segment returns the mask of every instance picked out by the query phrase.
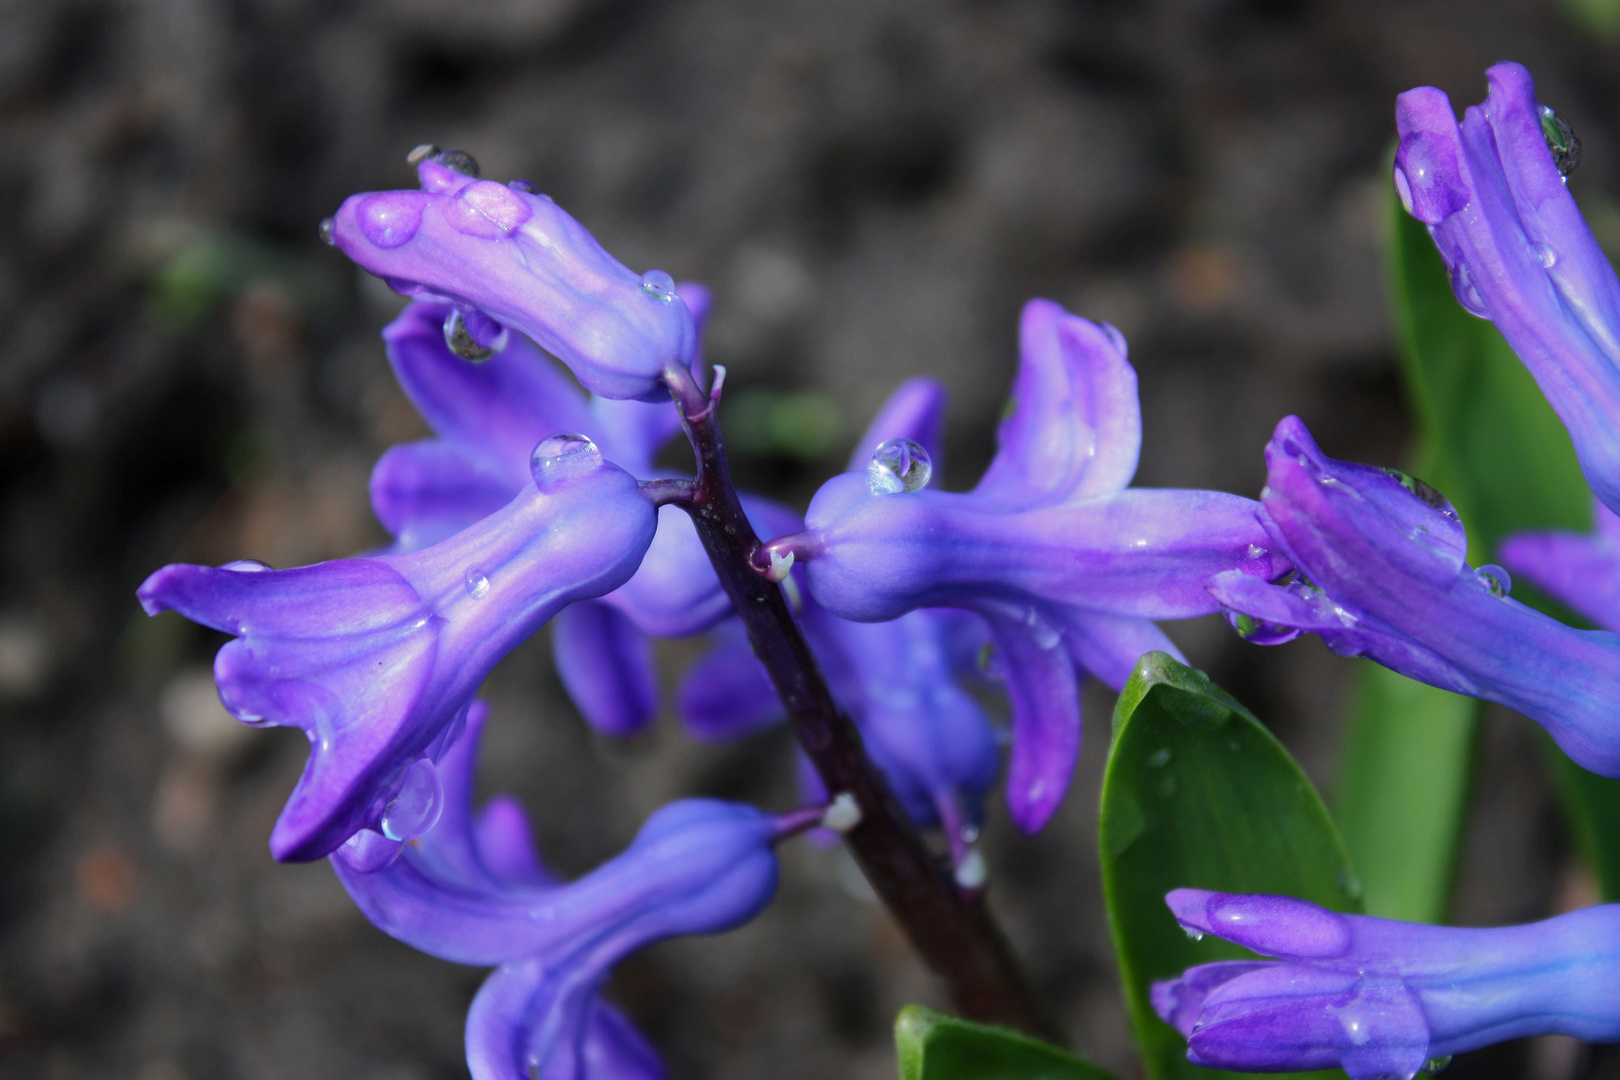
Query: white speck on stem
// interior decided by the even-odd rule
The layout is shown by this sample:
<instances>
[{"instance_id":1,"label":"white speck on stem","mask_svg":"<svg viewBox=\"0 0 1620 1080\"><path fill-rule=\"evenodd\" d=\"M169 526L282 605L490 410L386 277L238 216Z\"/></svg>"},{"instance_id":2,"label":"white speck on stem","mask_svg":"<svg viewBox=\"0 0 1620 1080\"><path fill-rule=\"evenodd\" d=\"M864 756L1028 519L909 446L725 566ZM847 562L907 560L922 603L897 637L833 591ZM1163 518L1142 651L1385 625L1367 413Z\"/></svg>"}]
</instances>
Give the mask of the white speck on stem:
<instances>
[{"instance_id":1,"label":"white speck on stem","mask_svg":"<svg viewBox=\"0 0 1620 1080\"><path fill-rule=\"evenodd\" d=\"M822 826L840 834L847 834L863 821L863 814L853 795L848 792L840 792L828 805L821 822Z\"/></svg>"}]
</instances>

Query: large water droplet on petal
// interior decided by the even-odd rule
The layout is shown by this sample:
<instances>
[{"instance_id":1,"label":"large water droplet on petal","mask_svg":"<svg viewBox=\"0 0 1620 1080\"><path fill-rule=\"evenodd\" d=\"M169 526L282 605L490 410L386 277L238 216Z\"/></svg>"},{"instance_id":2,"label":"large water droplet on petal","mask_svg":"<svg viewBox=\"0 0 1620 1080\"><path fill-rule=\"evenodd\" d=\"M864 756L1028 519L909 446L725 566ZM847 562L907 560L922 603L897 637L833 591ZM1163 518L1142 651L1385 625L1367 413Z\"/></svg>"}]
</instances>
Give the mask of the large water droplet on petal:
<instances>
[{"instance_id":1,"label":"large water droplet on petal","mask_svg":"<svg viewBox=\"0 0 1620 1080\"><path fill-rule=\"evenodd\" d=\"M1223 609L1222 615L1237 635L1247 642L1258 645L1277 645L1291 641L1300 636L1302 630L1265 621L1244 613L1229 609Z\"/></svg>"},{"instance_id":2,"label":"large water droplet on petal","mask_svg":"<svg viewBox=\"0 0 1620 1080\"><path fill-rule=\"evenodd\" d=\"M1436 488L1423 480L1401 470L1382 466L1382 471L1400 481L1401 485L1428 506L1441 512L1444 516L1454 519L1458 517L1454 507L1446 496Z\"/></svg>"},{"instance_id":3,"label":"large water droplet on petal","mask_svg":"<svg viewBox=\"0 0 1620 1080\"><path fill-rule=\"evenodd\" d=\"M356 216L361 234L374 245L386 249L403 245L415 236L420 227L426 198L419 192L407 191L388 191L368 195L357 204Z\"/></svg>"},{"instance_id":4,"label":"large water droplet on petal","mask_svg":"<svg viewBox=\"0 0 1620 1080\"><path fill-rule=\"evenodd\" d=\"M585 435L565 433L551 436L541 441L535 448L531 457L531 472L537 487L543 491L549 491L596 470L602 463L601 455L595 443Z\"/></svg>"},{"instance_id":5,"label":"large water droplet on petal","mask_svg":"<svg viewBox=\"0 0 1620 1080\"><path fill-rule=\"evenodd\" d=\"M390 840L406 841L423 835L437 823L443 807L443 791L436 769L428 759L422 757L406 768L398 792L385 808L379 822L380 832Z\"/></svg>"},{"instance_id":6,"label":"large water droplet on petal","mask_svg":"<svg viewBox=\"0 0 1620 1080\"><path fill-rule=\"evenodd\" d=\"M928 451L918 443L904 439L891 439L879 445L874 451L868 467L868 486L873 494L913 493L926 487L931 477L932 466Z\"/></svg>"},{"instance_id":7,"label":"large water droplet on petal","mask_svg":"<svg viewBox=\"0 0 1620 1080\"><path fill-rule=\"evenodd\" d=\"M479 312L464 312L454 308L446 318L444 325L444 334L446 345L455 355L475 363L487 360L505 348L508 341L508 333L505 327Z\"/></svg>"},{"instance_id":8,"label":"large water droplet on petal","mask_svg":"<svg viewBox=\"0 0 1620 1080\"><path fill-rule=\"evenodd\" d=\"M1539 109L1542 132L1556 168L1562 177L1566 178L1573 173L1580 163L1581 155L1581 142L1570 125L1547 105L1541 105Z\"/></svg>"},{"instance_id":9,"label":"large water droplet on petal","mask_svg":"<svg viewBox=\"0 0 1620 1080\"><path fill-rule=\"evenodd\" d=\"M663 302L668 303L674 300L676 295L674 279L667 272L654 269L644 274L641 279L641 288L649 295Z\"/></svg>"},{"instance_id":10,"label":"large water droplet on petal","mask_svg":"<svg viewBox=\"0 0 1620 1080\"><path fill-rule=\"evenodd\" d=\"M465 581L467 592L474 599L481 599L488 595L491 587L487 576L477 569L469 569L466 574Z\"/></svg>"},{"instance_id":11,"label":"large water droplet on petal","mask_svg":"<svg viewBox=\"0 0 1620 1080\"><path fill-rule=\"evenodd\" d=\"M1558 253L1550 244L1543 242L1533 242L1532 248L1541 266L1545 269L1552 269L1558 263Z\"/></svg>"},{"instance_id":12,"label":"large water droplet on petal","mask_svg":"<svg viewBox=\"0 0 1620 1080\"><path fill-rule=\"evenodd\" d=\"M327 216L320 221L318 227L318 235L322 242L329 246L335 246L334 236L335 222L333 217Z\"/></svg>"},{"instance_id":13,"label":"large water droplet on petal","mask_svg":"<svg viewBox=\"0 0 1620 1080\"><path fill-rule=\"evenodd\" d=\"M529 181L522 179L513 179L508 182L507 186L513 190L532 195L540 195L541 192L537 185Z\"/></svg>"},{"instance_id":14,"label":"large water droplet on petal","mask_svg":"<svg viewBox=\"0 0 1620 1080\"><path fill-rule=\"evenodd\" d=\"M437 152L433 156L438 162L451 170L473 178L479 177L481 173L480 165L471 154L463 150L451 149Z\"/></svg>"}]
</instances>

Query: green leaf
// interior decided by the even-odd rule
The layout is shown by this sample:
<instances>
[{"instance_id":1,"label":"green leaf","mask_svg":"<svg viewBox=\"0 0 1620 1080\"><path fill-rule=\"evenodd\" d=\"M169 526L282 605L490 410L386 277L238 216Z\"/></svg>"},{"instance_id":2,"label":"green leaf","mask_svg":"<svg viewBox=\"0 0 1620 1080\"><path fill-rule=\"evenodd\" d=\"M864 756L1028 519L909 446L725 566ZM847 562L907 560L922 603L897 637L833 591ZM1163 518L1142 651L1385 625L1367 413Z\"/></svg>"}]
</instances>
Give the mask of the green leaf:
<instances>
[{"instance_id":1,"label":"green leaf","mask_svg":"<svg viewBox=\"0 0 1620 1080\"><path fill-rule=\"evenodd\" d=\"M1491 323L1468 315L1454 299L1443 264L1425 228L1390 199L1390 273L1405 379L1420 421L1422 440L1414 470L1450 496L1468 529L1470 563L1489 563L1502 539L1519 530L1548 528L1590 531L1592 500L1566 431L1528 372ZM1442 691L1398 687L1398 675L1364 675L1336 805L1345 836L1366 884L1368 909L1375 914L1432 921L1442 919L1467 795L1474 706ZM1552 765L1572 828L1607 900L1620 900L1620 782L1588 774L1549 746ZM1567 622L1580 621L1526 583L1516 583L1513 597ZM1422 762L1420 782L1413 784L1414 762ZM1390 822L1407 823L1391 833Z\"/></svg>"},{"instance_id":2,"label":"green leaf","mask_svg":"<svg viewBox=\"0 0 1620 1080\"><path fill-rule=\"evenodd\" d=\"M897 1020L895 1032L901 1080L1116 1080L1111 1074L1067 1052L1009 1029L984 1025L952 1017L916 1004L902 1010Z\"/></svg>"},{"instance_id":3,"label":"green leaf","mask_svg":"<svg viewBox=\"0 0 1620 1080\"><path fill-rule=\"evenodd\" d=\"M1154 1014L1148 997L1152 981L1173 977L1195 964L1253 955L1218 939L1189 940L1164 904L1164 894L1177 887L1292 895L1339 911L1358 912L1360 887L1328 812L1311 784L1283 747L1250 713L1205 676L1159 651L1143 656L1116 705L1114 739L1103 783L1099 841L1103 882L1114 943L1137 1040L1153 1080L1207 1080L1235 1074L1200 1068L1185 1061L1185 1040Z\"/></svg>"}]
</instances>

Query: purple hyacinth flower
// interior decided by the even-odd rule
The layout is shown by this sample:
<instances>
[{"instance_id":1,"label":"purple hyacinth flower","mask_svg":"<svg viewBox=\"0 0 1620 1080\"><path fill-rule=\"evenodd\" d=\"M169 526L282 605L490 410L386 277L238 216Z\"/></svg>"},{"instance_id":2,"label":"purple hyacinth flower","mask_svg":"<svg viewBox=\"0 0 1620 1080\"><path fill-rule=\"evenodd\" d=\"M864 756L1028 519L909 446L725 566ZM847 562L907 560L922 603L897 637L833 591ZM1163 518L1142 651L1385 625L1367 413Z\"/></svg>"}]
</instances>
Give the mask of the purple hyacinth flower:
<instances>
[{"instance_id":1,"label":"purple hyacinth flower","mask_svg":"<svg viewBox=\"0 0 1620 1080\"><path fill-rule=\"evenodd\" d=\"M1492 320L1534 377L1571 435L1580 464L1593 489L1608 507L1620 509L1620 434L1612 420L1620 414L1620 282L1565 185L1571 135L1561 120L1537 102L1530 72L1516 63L1501 63L1489 68L1487 101L1469 108L1459 126L1447 95L1432 86L1410 90L1398 98L1397 123L1401 141L1395 164L1395 184L1406 208L1427 226L1451 274L1454 290L1466 310Z\"/></svg>"},{"instance_id":2,"label":"purple hyacinth flower","mask_svg":"<svg viewBox=\"0 0 1620 1080\"><path fill-rule=\"evenodd\" d=\"M502 506L528 483L529 453L537 440L560 431L590 436L605 457L641 480L658 477L653 456L680 428L674 406L587 397L528 341L515 336L485 361L471 364L450 350L441 326L455 310L449 304L417 301L383 331L388 355L400 386L439 437L390 448L377 463L370 481L374 511L404 551L451 536ZM613 593L562 612L553 628L554 657L561 679L588 722L608 734L628 735L645 726L656 713L656 682L648 636L684 636L702 631L729 613L730 607L687 514L674 506L660 508L658 534L634 577ZM798 528L798 518L751 498L747 505L762 527L777 526L769 535ZM705 288L684 282L676 288L692 307L700 329L709 304Z\"/></svg>"},{"instance_id":3,"label":"purple hyacinth flower","mask_svg":"<svg viewBox=\"0 0 1620 1080\"><path fill-rule=\"evenodd\" d=\"M833 615L862 622L889 620L921 607L956 607L975 611L989 624L1012 701L1014 735L1007 794L1014 821L1031 833L1045 825L1065 794L1081 742L1077 684L1086 672L1120 688L1142 653L1157 649L1180 655L1152 620L1205 615L1217 609L1203 586L1213 574L1237 568L1270 579L1287 565L1268 550L1250 500L1215 492L1126 489L1137 465L1141 430L1135 377L1117 330L1070 315L1051 301L1034 300L1023 309L1015 409L999 429L999 452L976 489L964 495L927 490L927 458L904 444L886 443L863 472L845 473L824 485L811 503L805 533L767 545L767 554L808 558L808 589Z\"/></svg>"},{"instance_id":4,"label":"purple hyacinth flower","mask_svg":"<svg viewBox=\"0 0 1620 1080\"><path fill-rule=\"evenodd\" d=\"M1620 518L1600 502L1594 501L1595 534L1585 535L1556 531L1519 533L1502 541L1498 554L1504 566L1604 629L1620 632Z\"/></svg>"},{"instance_id":5,"label":"purple hyacinth flower","mask_svg":"<svg viewBox=\"0 0 1620 1080\"><path fill-rule=\"evenodd\" d=\"M1245 1071L1290 1071L1342 1067L1356 1080L1395 1076L1409 1080L1429 1061L1511 1039L1556 1032L1589 1041L1620 1041L1620 905L1601 905L1533 924L1489 929L1448 928L1331 912L1308 902L1281 896L1227 894L1180 888L1166 897L1174 916L1190 932L1224 938L1276 960L1211 963L1152 986L1152 1001L1157 1014L1188 1038L1188 1059L1199 1065Z\"/></svg>"},{"instance_id":6,"label":"purple hyacinth flower","mask_svg":"<svg viewBox=\"0 0 1620 1080\"><path fill-rule=\"evenodd\" d=\"M672 936L723 932L753 918L773 896L778 874L773 845L784 833L782 821L746 805L694 798L669 805L652 815L627 851L575 882L559 883L544 871L535 854L531 833L521 808L510 798L496 797L476 817L471 810L472 776L485 709L475 702L463 731L443 759L444 807L438 823L379 869L357 859L349 846L331 858L338 877L368 919L385 932L430 955L461 963L498 966L473 1001L466 1026L468 1062L475 1080L614 1080L662 1075L655 1057L634 1029L597 995L614 964L635 950Z\"/></svg>"},{"instance_id":7,"label":"purple hyacinth flower","mask_svg":"<svg viewBox=\"0 0 1620 1080\"><path fill-rule=\"evenodd\" d=\"M137 592L149 615L168 609L237 637L220 649L214 668L222 702L237 719L259 726L299 726L311 740L310 760L270 838L277 859L304 860L325 856L361 828L393 821L392 831L406 837L430 821L411 810L431 804L432 765L478 686L497 661L569 603L616 589L632 574L653 537L656 515L632 477L608 463L588 441L548 440L535 449L535 481L507 506L441 543L413 552L340 560L280 572L255 563L233 563L221 568L176 564L153 573Z\"/></svg>"},{"instance_id":8,"label":"purple hyacinth flower","mask_svg":"<svg viewBox=\"0 0 1620 1080\"><path fill-rule=\"evenodd\" d=\"M329 239L355 262L406 295L447 299L462 313L465 331L476 344L495 344L508 327L524 333L565 364L588 390L608 398L660 402L669 400L662 378L671 368L689 368L697 347L693 318L668 274L655 270L639 276L617 261L577 222L551 200L519 180L508 186L467 176L429 157L418 164L420 190L383 191L350 196L330 221Z\"/></svg>"},{"instance_id":9,"label":"purple hyacinth flower","mask_svg":"<svg viewBox=\"0 0 1620 1080\"><path fill-rule=\"evenodd\" d=\"M1298 417L1281 421L1266 449L1268 477L1260 515L1273 544L1291 560L1303 577L1279 584L1232 572L1215 576L1209 591L1242 620L1238 628L1262 644L1285 640L1294 631L1314 632L1339 655L1362 655L1410 677L1455 692L1502 703L1541 723L1571 758L1594 772L1620 777L1620 728L1613 719L1613 702L1620 699L1620 638L1613 633L1572 629L1510 598L1506 573L1493 566L1476 570L1465 564L1466 535L1454 509L1432 487L1391 470L1337 461L1323 455Z\"/></svg>"}]
</instances>

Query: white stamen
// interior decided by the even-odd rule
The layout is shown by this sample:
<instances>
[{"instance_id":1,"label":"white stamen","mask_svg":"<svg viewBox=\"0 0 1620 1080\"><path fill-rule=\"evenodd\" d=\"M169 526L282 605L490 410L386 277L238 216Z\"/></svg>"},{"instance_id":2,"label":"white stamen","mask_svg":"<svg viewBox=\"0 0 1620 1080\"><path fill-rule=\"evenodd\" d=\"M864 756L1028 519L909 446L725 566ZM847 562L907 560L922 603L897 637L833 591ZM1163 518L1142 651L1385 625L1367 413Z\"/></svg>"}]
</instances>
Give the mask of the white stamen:
<instances>
[{"instance_id":1,"label":"white stamen","mask_svg":"<svg viewBox=\"0 0 1620 1080\"><path fill-rule=\"evenodd\" d=\"M840 792L829 804L822 818L821 826L841 834L847 834L860 824L863 818L862 812L853 795L848 792Z\"/></svg>"},{"instance_id":2,"label":"white stamen","mask_svg":"<svg viewBox=\"0 0 1620 1080\"><path fill-rule=\"evenodd\" d=\"M795 561L795 552L789 551L785 557L773 550L770 554L770 571L768 577L772 582L780 583L786 579Z\"/></svg>"}]
</instances>

